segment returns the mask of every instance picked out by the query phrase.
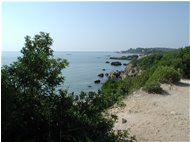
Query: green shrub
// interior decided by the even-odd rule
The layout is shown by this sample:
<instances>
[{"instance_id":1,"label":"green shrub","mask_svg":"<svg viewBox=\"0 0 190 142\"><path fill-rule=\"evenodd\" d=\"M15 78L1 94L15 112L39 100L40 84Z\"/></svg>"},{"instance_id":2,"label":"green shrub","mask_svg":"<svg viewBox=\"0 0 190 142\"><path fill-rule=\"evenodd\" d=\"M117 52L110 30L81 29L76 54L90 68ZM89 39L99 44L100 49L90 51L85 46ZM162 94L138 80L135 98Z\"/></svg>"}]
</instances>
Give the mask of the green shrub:
<instances>
[{"instance_id":1,"label":"green shrub","mask_svg":"<svg viewBox=\"0 0 190 142\"><path fill-rule=\"evenodd\" d=\"M108 79L103 85L101 89L104 99L106 102L106 106L104 107L109 107L116 103L116 102L120 101L123 96L127 94L127 90L123 80L116 80Z\"/></svg>"},{"instance_id":2,"label":"green shrub","mask_svg":"<svg viewBox=\"0 0 190 142\"><path fill-rule=\"evenodd\" d=\"M148 82L157 81L161 83L174 83L179 81L181 76L180 77L180 73L173 68L172 67L160 66L162 67L158 67L148 81Z\"/></svg>"},{"instance_id":3,"label":"green shrub","mask_svg":"<svg viewBox=\"0 0 190 142\"><path fill-rule=\"evenodd\" d=\"M160 87L160 83L155 81L153 82L147 82L143 88L143 90L149 93L161 93L162 92L162 88Z\"/></svg>"},{"instance_id":4,"label":"green shrub","mask_svg":"<svg viewBox=\"0 0 190 142\"><path fill-rule=\"evenodd\" d=\"M141 68L146 70L147 69L158 63L163 57L163 54L152 54L154 55L149 55L139 60L138 59L136 63L138 66L139 64Z\"/></svg>"},{"instance_id":5,"label":"green shrub","mask_svg":"<svg viewBox=\"0 0 190 142\"><path fill-rule=\"evenodd\" d=\"M186 47L181 49L179 53L182 59L182 61L183 67L182 67L184 75L183 73L184 78L185 77L190 78L190 46L188 46Z\"/></svg>"}]
</instances>

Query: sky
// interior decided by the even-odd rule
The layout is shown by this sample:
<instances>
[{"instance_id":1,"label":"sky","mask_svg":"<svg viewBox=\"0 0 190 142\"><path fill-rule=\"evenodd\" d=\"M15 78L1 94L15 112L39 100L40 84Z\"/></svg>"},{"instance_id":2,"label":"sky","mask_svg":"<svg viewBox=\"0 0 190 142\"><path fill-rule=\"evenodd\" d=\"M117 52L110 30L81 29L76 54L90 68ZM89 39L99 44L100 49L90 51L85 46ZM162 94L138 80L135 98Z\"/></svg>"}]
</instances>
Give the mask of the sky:
<instances>
[{"instance_id":1,"label":"sky","mask_svg":"<svg viewBox=\"0 0 190 142\"><path fill-rule=\"evenodd\" d=\"M190 44L190 37L189 39L190 32L189 28L190 18L190 2L184 2L2 2L2 51L20 51L24 45L24 38L27 34L32 37L42 31L50 34L54 41L52 48L55 51L117 51L140 47L158 47L179 48Z\"/></svg>"}]
</instances>

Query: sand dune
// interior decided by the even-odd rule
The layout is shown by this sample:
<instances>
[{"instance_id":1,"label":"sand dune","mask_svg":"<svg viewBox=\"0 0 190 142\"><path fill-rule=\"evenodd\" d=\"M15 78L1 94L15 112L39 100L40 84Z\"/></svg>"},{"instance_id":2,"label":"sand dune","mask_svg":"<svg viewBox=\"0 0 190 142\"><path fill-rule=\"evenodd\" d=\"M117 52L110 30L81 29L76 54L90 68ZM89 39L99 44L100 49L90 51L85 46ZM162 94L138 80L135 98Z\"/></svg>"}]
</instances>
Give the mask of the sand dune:
<instances>
[{"instance_id":1,"label":"sand dune","mask_svg":"<svg viewBox=\"0 0 190 142\"><path fill-rule=\"evenodd\" d=\"M118 120L115 125L114 129L119 130L123 130L129 128L132 135L136 135L137 141L148 141L152 142L154 141L158 142L162 141L171 142L183 142L190 141L190 80L181 80L178 84L172 85L162 84L162 86L164 93L159 95L157 94L149 94L144 92L140 90L125 98L123 101L126 105L125 107L115 107L109 110L112 114L116 114L118 116ZM127 119L127 123L122 124L122 118Z\"/></svg>"}]
</instances>

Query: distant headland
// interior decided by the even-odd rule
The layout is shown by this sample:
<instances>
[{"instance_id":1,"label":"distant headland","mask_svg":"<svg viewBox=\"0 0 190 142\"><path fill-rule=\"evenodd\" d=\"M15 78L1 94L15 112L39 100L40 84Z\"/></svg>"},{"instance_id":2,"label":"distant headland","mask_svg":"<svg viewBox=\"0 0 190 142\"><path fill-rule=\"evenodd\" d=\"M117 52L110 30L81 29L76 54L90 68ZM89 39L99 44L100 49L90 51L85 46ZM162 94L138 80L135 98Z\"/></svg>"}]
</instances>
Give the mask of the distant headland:
<instances>
[{"instance_id":1,"label":"distant headland","mask_svg":"<svg viewBox=\"0 0 190 142\"><path fill-rule=\"evenodd\" d=\"M176 50L177 49L171 48L159 47L149 48L145 48L140 47L133 49L131 48L127 50L117 51L115 52L118 53L131 53L146 54L150 54L159 53L168 52Z\"/></svg>"}]
</instances>

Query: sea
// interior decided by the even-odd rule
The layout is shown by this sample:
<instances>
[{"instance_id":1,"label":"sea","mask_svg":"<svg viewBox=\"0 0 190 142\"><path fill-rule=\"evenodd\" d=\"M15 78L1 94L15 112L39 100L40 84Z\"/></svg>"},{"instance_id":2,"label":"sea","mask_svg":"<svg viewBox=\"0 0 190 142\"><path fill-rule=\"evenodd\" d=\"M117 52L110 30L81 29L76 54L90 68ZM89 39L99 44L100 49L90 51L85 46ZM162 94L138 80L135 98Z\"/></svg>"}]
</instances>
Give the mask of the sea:
<instances>
[{"instance_id":1,"label":"sea","mask_svg":"<svg viewBox=\"0 0 190 142\"><path fill-rule=\"evenodd\" d=\"M118 61L122 63L122 64L126 63L126 64L130 62L129 60L115 60L109 58L113 56L116 57L132 55L132 54L125 53L109 52L68 52L63 51L59 52L54 52L54 57L57 58L61 58L65 59L69 62L69 66L64 69L63 69L62 73L65 79L64 78L64 83L58 88L67 89L69 93L74 92L74 94L78 94L82 91L86 92L93 91L97 92L101 88L103 83L107 80L107 78L104 74L104 78L98 77L98 74L103 73L109 73L113 71L119 71L124 70L126 66L123 65L119 66L113 66L110 64L111 62L116 61ZM22 55L20 52L14 52L2 52L1 63L1 67L4 65L10 65L12 62L17 61L17 58ZM101 84L95 84L94 81L97 80L101 80ZM109 61L110 63L105 63L107 62L105 61Z\"/></svg>"}]
</instances>

